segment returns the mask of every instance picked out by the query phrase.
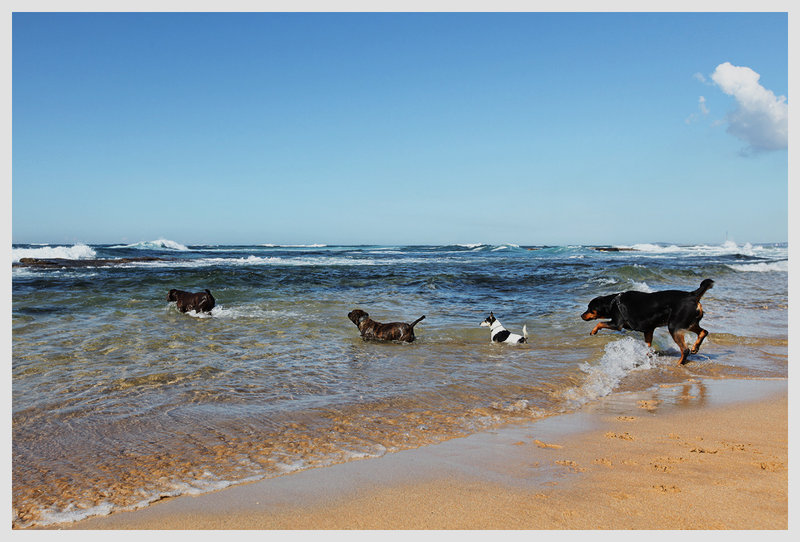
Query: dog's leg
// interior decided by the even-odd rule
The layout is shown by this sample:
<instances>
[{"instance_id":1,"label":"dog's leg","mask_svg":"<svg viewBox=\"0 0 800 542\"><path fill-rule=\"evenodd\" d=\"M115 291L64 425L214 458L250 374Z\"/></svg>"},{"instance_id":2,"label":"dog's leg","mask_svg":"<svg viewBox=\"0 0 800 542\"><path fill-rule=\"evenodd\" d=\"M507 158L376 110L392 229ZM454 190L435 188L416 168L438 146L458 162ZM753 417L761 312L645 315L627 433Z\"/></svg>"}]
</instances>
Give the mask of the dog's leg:
<instances>
[{"instance_id":1,"label":"dog's leg","mask_svg":"<svg viewBox=\"0 0 800 542\"><path fill-rule=\"evenodd\" d=\"M700 327L698 323L694 323L688 330L697 334L697 339L691 349L691 354L696 354L699 350L699 348L705 338L708 334L708 331Z\"/></svg>"},{"instance_id":2,"label":"dog's leg","mask_svg":"<svg viewBox=\"0 0 800 542\"><path fill-rule=\"evenodd\" d=\"M652 347L652 344L654 331L655 330L651 329L649 330L644 332L644 338L645 342L648 347Z\"/></svg>"},{"instance_id":3,"label":"dog's leg","mask_svg":"<svg viewBox=\"0 0 800 542\"><path fill-rule=\"evenodd\" d=\"M671 336L678 346L681 352L681 357L678 364L685 364L689 351L685 343L684 330L670 330Z\"/></svg>"},{"instance_id":4,"label":"dog's leg","mask_svg":"<svg viewBox=\"0 0 800 542\"><path fill-rule=\"evenodd\" d=\"M590 335L595 335L599 330L604 329L610 329L618 331L620 330L620 327L613 324L613 322L599 322L590 333Z\"/></svg>"}]
</instances>

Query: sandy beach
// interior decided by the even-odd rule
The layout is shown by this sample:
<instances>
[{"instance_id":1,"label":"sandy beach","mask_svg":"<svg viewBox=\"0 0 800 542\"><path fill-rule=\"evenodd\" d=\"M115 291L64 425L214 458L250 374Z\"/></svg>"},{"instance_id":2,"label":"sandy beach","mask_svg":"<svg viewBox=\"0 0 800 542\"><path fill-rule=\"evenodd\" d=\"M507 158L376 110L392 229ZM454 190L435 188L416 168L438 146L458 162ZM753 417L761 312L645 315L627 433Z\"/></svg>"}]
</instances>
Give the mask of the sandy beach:
<instances>
[{"instance_id":1,"label":"sandy beach","mask_svg":"<svg viewBox=\"0 0 800 542\"><path fill-rule=\"evenodd\" d=\"M615 394L578 411L529 423L508 425L499 429L382 457L304 471L234 487L210 494L167 499L143 509L52 527L76 529L788 529L788 393L786 380L732 380L694 379L682 384L661 386L648 392Z\"/></svg>"}]
</instances>

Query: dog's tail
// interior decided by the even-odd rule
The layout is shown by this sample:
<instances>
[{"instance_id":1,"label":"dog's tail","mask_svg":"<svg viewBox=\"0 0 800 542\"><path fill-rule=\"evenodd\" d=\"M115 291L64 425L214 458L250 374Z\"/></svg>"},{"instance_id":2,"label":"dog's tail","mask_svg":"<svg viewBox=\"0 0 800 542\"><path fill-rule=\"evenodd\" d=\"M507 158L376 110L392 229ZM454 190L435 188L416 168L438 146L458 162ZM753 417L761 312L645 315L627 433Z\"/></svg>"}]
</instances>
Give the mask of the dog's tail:
<instances>
[{"instance_id":1,"label":"dog's tail","mask_svg":"<svg viewBox=\"0 0 800 542\"><path fill-rule=\"evenodd\" d=\"M422 316L410 324L410 327L413 328L414 326L425 318L425 315Z\"/></svg>"},{"instance_id":2,"label":"dog's tail","mask_svg":"<svg viewBox=\"0 0 800 542\"><path fill-rule=\"evenodd\" d=\"M527 341L528 337L527 326L526 323L523 327L522 334L523 336Z\"/></svg>"},{"instance_id":3,"label":"dog's tail","mask_svg":"<svg viewBox=\"0 0 800 542\"><path fill-rule=\"evenodd\" d=\"M706 279L701 282L700 287L692 293L694 297L698 300L702 297L707 290L713 287L714 283L713 279Z\"/></svg>"}]
</instances>

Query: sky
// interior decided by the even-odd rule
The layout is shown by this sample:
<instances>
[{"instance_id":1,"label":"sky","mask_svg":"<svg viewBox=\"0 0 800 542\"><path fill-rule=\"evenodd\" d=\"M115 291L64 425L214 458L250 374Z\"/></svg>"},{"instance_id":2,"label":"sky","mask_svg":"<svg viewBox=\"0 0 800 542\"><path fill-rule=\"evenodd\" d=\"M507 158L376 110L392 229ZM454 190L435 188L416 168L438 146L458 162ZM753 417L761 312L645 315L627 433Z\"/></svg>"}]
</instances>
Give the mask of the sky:
<instances>
[{"instance_id":1,"label":"sky","mask_svg":"<svg viewBox=\"0 0 800 542\"><path fill-rule=\"evenodd\" d=\"M258 243L395 244L510 243L525 245L669 243L780 242L788 241L788 16L782 13L17 13L12 18L12 242L17 243L113 243L168 239L184 244L254 244Z\"/></svg>"}]
</instances>

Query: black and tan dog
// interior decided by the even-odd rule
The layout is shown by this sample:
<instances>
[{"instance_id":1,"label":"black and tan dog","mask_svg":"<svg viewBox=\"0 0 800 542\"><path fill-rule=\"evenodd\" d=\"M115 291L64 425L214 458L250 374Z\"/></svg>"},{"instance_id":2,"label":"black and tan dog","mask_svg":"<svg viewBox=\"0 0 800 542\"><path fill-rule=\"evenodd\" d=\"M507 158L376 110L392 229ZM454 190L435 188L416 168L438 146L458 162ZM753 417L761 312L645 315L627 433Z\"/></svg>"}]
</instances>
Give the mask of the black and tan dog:
<instances>
[{"instance_id":1,"label":"black and tan dog","mask_svg":"<svg viewBox=\"0 0 800 542\"><path fill-rule=\"evenodd\" d=\"M415 339L414 326L426 317L424 315L419 318L410 324L401 322L395 322L383 324L370 319L368 313L360 309L356 309L348 313L348 317L359 329L362 337L366 339L375 339L379 340L413 342Z\"/></svg>"},{"instance_id":2,"label":"black and tan dog","mask_svg":"<svg viewBox=\"0 0 800 542\"><path fill-rule=\"evenodd\" d=\"M211 312L215 304L215 300L210 291L206 288L203 292L193 293L175 289L171 289L168 294L167 301L175 301L179 311L183 313L193 310L198 313L201 312Z\"/></svg>"},{"instance_id":3,"label":"black and tan dog","mask_svg":"<svg viewBox=\"0 0 800 542\"><path fill-rule=\"evenodd\" d=\"M648 347L652 346L653 332L658 327L667 326L670 334L681 351L681 357L679 363L684 364L689 353L696 354L708 332L698 325L703 316L703 311L700 300L704 293L713 286L714 280L704 279L697 290L690 292L671 290L649 293L630 291L598 297L590 301L587 309L581 316L585 321L608 317L610 321L598 323L589 334L593 335L602 329L620 330L625 329L643 332L645 341ZM683 336L686 330L697 334L697 339L690 351L687 347Z\"/></svg>"}]
</instances>

